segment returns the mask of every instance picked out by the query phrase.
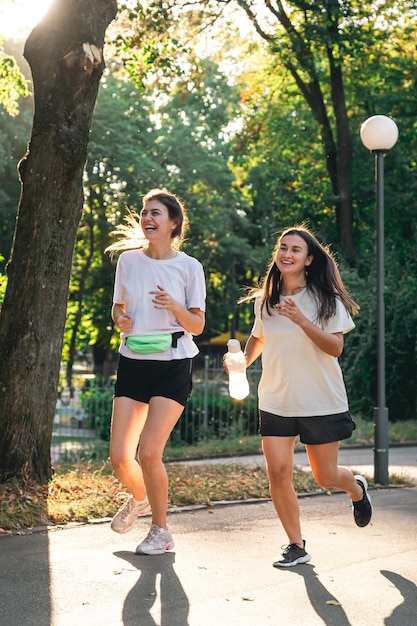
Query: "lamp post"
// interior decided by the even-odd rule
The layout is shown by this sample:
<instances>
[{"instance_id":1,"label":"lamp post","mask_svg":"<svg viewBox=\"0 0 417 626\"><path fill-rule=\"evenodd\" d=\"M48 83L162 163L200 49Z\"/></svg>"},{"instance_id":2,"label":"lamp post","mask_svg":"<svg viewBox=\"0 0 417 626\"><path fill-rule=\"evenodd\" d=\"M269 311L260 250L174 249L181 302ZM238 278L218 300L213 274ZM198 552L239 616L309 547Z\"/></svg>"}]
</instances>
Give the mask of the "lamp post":
<instances>
[{"instance_id":1,"label":"lamp post","mask_svg":"<svg viewBox=\"0 0 417 626\"><path fill-rule=\"evenodd\" d=\"M398 127L391 118L381 115L376 115L367 119L362 125L360 131L360 136L363 143L375 156L376 201L377 217L377 405L374 410L374 482L385 485L389 483L388 464L389 445L388 424L388 409L386 405L385 362L385 318L384 295L384 156L395 144L398 138Z\"/></svg>"}]
</instances>

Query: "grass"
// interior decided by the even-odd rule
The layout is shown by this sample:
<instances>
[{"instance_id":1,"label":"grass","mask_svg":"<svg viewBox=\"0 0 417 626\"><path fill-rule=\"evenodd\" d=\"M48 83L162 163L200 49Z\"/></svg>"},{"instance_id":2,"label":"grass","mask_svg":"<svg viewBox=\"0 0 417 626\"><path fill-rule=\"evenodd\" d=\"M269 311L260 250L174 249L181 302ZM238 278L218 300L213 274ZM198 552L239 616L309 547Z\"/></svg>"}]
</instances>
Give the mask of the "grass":
<instances>
[{"instance_id":1,"label":"grass","mask_svg":"<svg viewBox=\"0 0 417 626\"><path fill-rule=\"evenodd\" d=\"M122 503L125 490L122 484L115 478L108 463L103 464L99 467L90 463L73 468L58 467L48 487L27 484L23 487L12 481L4 485L0 485L0 528L6 533L24 528L29 529L39 525L64 524L71 522L85 522L89 520L113 516ZM170 501L170 507L180 507L192 505L210 505L219 501L244 500L256 498L270 498L266 470L262 467L252 467L235 464L216 464L190 465L173 463L168 466ZM312 492L320 490L310 473L295 468L294 481L297 491Z\"/></svg>"},{"instance_id":2,"label":"grass","mask_svg":"<svg viewBox=\"0 0 417 626\"><path fill-rule=\"evenodd\" d=\"M261 453L261 442L259 436L232 437L222 440L214 440L202 441L191 446L181 444L166 447L164 458L169 461L182 460L188 460L206 458L213 458L257 454ZM389 423L389 436L390 444L413 442L417 442L417 420ZM374 441L374 427L372 421L354 417L356 428L351 437L343 442L344 446L354 445L365 446L372 446ZM304 449L303 445L298 443L295 448Z\"/></svg>"},{"instance_id":3,"label":"grass","mask_svg":"<svg viewBox=\"0 0 417 626\"><path fill-rule=\"evenodd\" d=\"M13 480L0 485L0 532L9 532L33 528L37 526L80 522L113 516L120 506L125 489L114 475L108 461L98 462L89 461L75 465L56 465L55 472L48 486L44 487L34 484L20 484ZM211 505L215 502L259 498L269 498L269 490L266 472L263 467L251 467L238 464L210 464L194 465L180 464L178 460L260 453L260 440L258 436L229 439L224 441L208 441L189 447L181 446L167 447L165 461L174 461L168 465L170 507L180 507L192 505ZM417 423L404 423L390 424L390 443L417 441ZM314 480L310 472L295 469L293 478L296 491L302 493L323 492ZM356 419L358 428L347 444L372 445L373 425ZM407 476L390 476L392 485L408 485ZM371 485L372 479L367 477Z\"/></svg>"},{"instance_id":4,"label":"grass","mask_svg":"<svg viewBox=\"0 0 417 626\"><path fill-rule=\"evenodd\" d=\"M183 444L169 445L166 448L164 458L167 461L184 461L196 459L215 458L256 454L262 453L260 436L254 435L255 436L232 437L222 440L214 440L201 441L191 446Z\"/></svg>"}]
</instances>

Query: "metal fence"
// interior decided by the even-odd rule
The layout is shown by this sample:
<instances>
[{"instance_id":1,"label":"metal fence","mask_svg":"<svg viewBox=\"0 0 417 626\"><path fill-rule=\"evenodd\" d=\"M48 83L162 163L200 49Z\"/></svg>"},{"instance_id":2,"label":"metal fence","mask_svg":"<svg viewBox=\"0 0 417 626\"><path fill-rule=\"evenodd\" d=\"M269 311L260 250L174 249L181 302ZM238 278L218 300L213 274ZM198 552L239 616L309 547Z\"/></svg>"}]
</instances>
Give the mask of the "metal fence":
<instances>
[{"instance_id":1,"label":"metal fence","mask_svg":"<svg viewBox=\"0 0 417 626\"><path fill-rule=\"evenodd\" d=\"M185 444L192 445L202 440L217 439L256 434L258 429L257 388L261 372L260 368L252 367L247 371L251 392L246 399L239 401L231 399L228 392L228 380L222 365L221 355L209 356L205 355L195 362L193 381L193 391L189 401L179 421L171 434L170 446ZM83 459L107 458L113 395L114 379L95 377L89 373L75 378L71 389L64 388L60 391L56 407L51 450L52 462L77 462Z\"/></svg>"}]
</instances>

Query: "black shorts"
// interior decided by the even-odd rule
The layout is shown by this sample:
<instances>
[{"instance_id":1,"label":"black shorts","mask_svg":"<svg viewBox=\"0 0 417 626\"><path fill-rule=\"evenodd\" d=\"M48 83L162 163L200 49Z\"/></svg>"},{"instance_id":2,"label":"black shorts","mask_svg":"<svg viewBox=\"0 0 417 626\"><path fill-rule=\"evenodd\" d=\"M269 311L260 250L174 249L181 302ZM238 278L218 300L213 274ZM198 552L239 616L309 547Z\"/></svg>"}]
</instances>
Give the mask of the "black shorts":
<instances>
[{"instance_id":1,"label":"black shorts","mask_svg":"<svg viewBox=\"0 0 417 626\"><path fill-rule=\"evenodd\" d=\"M283 437L300 436L300 441L305 444L316 445L340 441L349 438L356 426L348 411L343 413L322 416L300 417L302 418L283 417L259 410L259 431L262 436Z\"/></svg>"},{"instance_id":2,"label":"black shorts","mask_svg":"<svg viewBox=\"0 0 417 626\"><path fill-rule=\"evenodd\" d=\"M120 354L114 393L114 397L128 397L137 401L149 404L150 399L156 395L174 400L183 406L187 403L192 390L192 358L167 361L130 359Z\"/></svg>"}]
</instances>

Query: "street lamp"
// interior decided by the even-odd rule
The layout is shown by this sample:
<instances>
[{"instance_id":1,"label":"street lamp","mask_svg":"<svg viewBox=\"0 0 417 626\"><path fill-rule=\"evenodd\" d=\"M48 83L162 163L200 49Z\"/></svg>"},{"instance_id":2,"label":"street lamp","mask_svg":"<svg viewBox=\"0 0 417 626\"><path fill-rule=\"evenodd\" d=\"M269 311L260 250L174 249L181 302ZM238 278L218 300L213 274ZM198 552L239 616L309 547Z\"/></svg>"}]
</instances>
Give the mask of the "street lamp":
<instances>
[{"instance_id":1,"label":"street lamp","mask_svg":"<svg viewBox=\"0 0 417 626\"><path fill-rule=\"evenodd\" d=\"M375 156L376 201L377 217L377 405L374 410L374 482L385 485L389 483L388 464L389 443L388 426L388 410L386 406L385 361L385 320L384 297L384 156L395 144L398 138L398 127L391 118L381 115L376 115L367 119L362 125L360 131L360 136L363 143Z\"/></svg>"}]
</instances>

